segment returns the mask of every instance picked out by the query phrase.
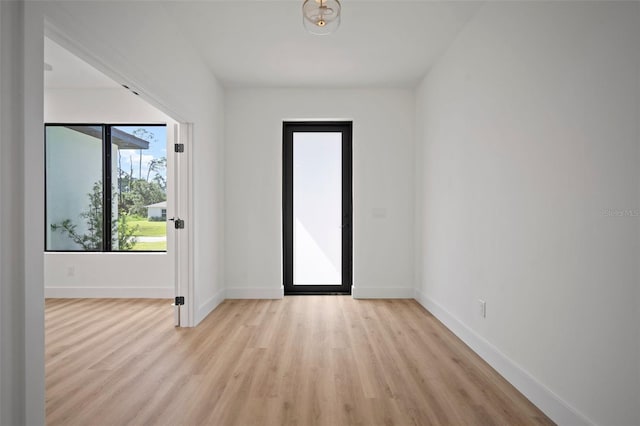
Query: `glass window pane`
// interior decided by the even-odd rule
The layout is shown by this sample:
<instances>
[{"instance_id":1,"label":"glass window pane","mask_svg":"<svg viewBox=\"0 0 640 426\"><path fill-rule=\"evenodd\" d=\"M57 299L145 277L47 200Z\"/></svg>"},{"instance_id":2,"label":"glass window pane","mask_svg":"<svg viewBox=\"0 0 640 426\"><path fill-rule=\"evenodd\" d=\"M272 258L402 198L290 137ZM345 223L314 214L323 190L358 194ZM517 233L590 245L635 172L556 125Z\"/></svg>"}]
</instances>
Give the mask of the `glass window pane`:
<instances>
[{"instance_id":1,"label":"glass window pane","mask_svg":"<svg viewBox=\"0 0 640 426\"><path fill-rule=\"evenodd\" d=\"M102 181L102 126L46 126L46 250L97 251L102 249L103 236Z\"/></svg>"},{"instance_id":2,"label":"glass window pane","mask_svg":"<svg viewBox=\"0 0 640 426\"><path fill-rule=\"evenodd\" d=\"M167 205L166 182L167 151L166 126L150 126L114 126L111 130L112 158L112 201L112 246L114 251L166 251L167 245L166 211Z\"/></svg>"},{"instance_id":3,"label":"glass window pane","mask_svg":"<svg viewBox=\"0 0 640 426\"><path fill-rule=\"evenodd\" d=\"M338 132L296 132L293 136L293 183L294 247L293 251L294 263L294 285L340 285L342 281L342 166L342 134Z\"/></svg>"}]
</instances>

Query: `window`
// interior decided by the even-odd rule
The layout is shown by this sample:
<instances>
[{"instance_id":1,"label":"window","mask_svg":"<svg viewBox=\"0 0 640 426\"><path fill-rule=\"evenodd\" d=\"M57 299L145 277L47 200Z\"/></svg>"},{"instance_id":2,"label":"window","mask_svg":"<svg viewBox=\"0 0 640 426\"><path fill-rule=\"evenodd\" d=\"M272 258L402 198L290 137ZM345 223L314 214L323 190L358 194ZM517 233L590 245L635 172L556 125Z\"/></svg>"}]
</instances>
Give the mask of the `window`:
<instances>
[{"instance_id":1,"label":"window","mask_svg":"<svg viewBox=\"0 0 640 426\"><path fill-rule=\"evenodd\" d=\"M166 251L166 172L167 162L165 125L49 124L45 124L46 227L45 232L45 250L53 251Z\"/></svg>"}]
</instances>

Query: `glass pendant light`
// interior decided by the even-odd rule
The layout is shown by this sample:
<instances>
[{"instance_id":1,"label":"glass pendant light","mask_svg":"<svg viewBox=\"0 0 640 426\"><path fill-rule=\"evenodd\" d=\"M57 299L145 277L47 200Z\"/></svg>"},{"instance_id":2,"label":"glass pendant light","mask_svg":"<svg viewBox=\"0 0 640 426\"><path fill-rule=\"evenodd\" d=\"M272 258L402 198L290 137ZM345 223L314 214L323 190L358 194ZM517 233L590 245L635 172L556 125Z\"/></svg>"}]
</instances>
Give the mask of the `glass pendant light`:
<instances>
[{"instance_id":1,"label":"glass pendant light","mask_svg":"<svg viewBox=\"0 0 640 426\"><path fill-rule=\"evenodd\" d=\"M303 23L306 30L312 34L319 35L327 35L337 30L340 24L340 20L341 6L339 0L305 0L303 4Z\"/></svg>"}]
</instances>

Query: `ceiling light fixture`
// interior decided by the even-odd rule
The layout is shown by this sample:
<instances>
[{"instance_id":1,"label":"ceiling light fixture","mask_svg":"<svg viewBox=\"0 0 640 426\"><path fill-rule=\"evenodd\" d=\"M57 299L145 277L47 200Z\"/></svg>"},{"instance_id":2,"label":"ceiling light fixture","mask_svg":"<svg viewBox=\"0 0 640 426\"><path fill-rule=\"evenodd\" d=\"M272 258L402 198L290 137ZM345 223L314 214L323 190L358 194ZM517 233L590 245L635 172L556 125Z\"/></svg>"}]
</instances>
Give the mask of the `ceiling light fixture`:
<instances>
[{"instance_id":1,"label":"ceiling light fixture","mask_svg":"<svg viewBox=\"0 0 640 426\"><path fill-rule=\"evenodd\" d=\"M302 7L303 13L303 23L306 30L312 34L319 35L327 35L337 30L340 24L341 6L339 0L305 0Z\"/></svg>"}]
</instances>

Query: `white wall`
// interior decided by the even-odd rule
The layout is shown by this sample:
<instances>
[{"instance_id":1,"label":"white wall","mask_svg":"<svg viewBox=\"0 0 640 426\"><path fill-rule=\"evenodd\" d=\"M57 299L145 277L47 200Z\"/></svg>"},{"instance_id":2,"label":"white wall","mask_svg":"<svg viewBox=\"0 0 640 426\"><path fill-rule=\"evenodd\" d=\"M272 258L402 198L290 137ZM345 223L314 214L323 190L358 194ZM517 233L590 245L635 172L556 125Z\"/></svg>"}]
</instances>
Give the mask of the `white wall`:
<instances>
[{"instance_id":1,"label":"white wall","mask_svg":"<svg viewBox=\"0 0 640 426\"><path fill-rule=\"evenodd\" d=\"M171 298L175 295L172 268L173 254L170 249L167 253L59 253L51 252L45 253L45 297L122 297ZM45 123L130 123L167 124L167 137L173 141L173 127L176 122L171 118L146 102L123 88L105 89L61 89L45 89L44 98Z\"/></svg>"},{"instance_id":2,"label":"white wall","mask_svg":"<svg viewBox=\"0 0 640 426\"><path fill-rule=\"evenodd\" d=\"M282 291L282 121L297 119L353 119L354 297L411 297L413 293L412 258L414 97L410 90L309 90L287 89L235 89L227 91L226 101L225 198L225 233L227 297L281 297Z\"/></svg>"},{"instance_id":3,"label":"white wall","mask_svg":"<svg viewBox=\"0 0 640 426\"><path fill-rule=\"evenodd\" d=\"M23 311L25 332L24 345L24 394L16 397L24 397L24 403L20 403L17 407L24 407L24 423L28 425L44 424L44 404L45 400L44 379L44 311L43 258L42 253L44 236L43 227L32 225L44 223L44 170L43 139L43 60L44 55L43 38L43 18L40 12L38 3L24 1L23 31L16 42L17 48L22 44L21 59L15 58L23 66L22 82L23 88L18 100L14 98L12 108L23 105L24 111L23 131L24 153L22 165L18 166L23 174L24 211L22 217L24 228L22 236L24 243L24 283L19 283L24 289L24 304L20 303L20 299L15 299L11 302ZM12 145L21 139L11 140Z\"/></svg>"},{"instance_id":4,"label":"white wall","mask_svg":"<svg viewBox=\"0 0 640 426\"><path fill-rule=\"evenodd\" d=\"M223 271L223 144L223 90L208 68L176 29L160 2L118 2L96 1L86 2L45 3L43 8L52 32L74 45L75 53L119 83L124 83L139 93L143 99L180 121L193 123L194 137L192 150L193 198L192 208L193 222L186 225L192 227L194 235L192 242L193 275L189 278L193 281L194 295L184 295L193 298L195 310L188 322L195 325L209 313L224 298ZM118 22L118 31L113 31L113 22Z\"/></svg>"},{"instance_id":5,"label":"white wall","mask_svg":"<svg viewBox=\"0 0 640 426\"><path fill-rule=\"evenodd\" d=\"M216 82L209 92L209 103L198 112L200 119L195 122L193 156L193 182L194 200L193 205L195 237L194 253L196 310L195 319L196 324L206 317L224 298L226 285L224 271L225 210L224 205L224 171L226 167L224 153L225 124L224 117L224 99L226 94L221 86Z\"/></svg>"},{"instance_id":6,"label":"white wall","mask_svg":"<svg viewBox=\"0 0 640 426\"><path fill-rule=\"evenodd\" d=\"M640 425L639 324L639 193L640 3L591 2L533 2L512 4L502 2L486 4L423 81L417 94L418 178L416 188L418 228L418 299L560 424ZM487 301L487 319L480 318L477 302L480 298ZM628 208L635 216L610 216Z\"/></svg>"},{"instance_id":7,"label":"white wall","mask_svg":"<svg viewBox=\"0 0 640 426\"><path fill-rule=\"evenodd\" d=\"M26 388L25 341L26 324L24 312L22 308L25 302L25 263L23 230L25 209L23 193L24 185L24 145L14 143L23 139L24 135L21 122L24 116L21 85L23 72L21 35L23 30L22 19L22 6L15 2L0 2L0 90L2 94L0 98L0 424L5 425L25 423L25 392Z\"/></svg>"},{"instance_id":8,"label":"white wall","mask_svg":"<svg viewBox=\"0 0 640 426\"><path fill-rule=\"evenodd\" d=\"M144 100L123 88L102 88L98 89L86 88L46 88L44 94L44 114L46 122L59 123L75 122L80 123L141 123L136 119L151 124L167 124L167 133L173 134L173 124L177 122L166 114Z\"/></svg>"},{"instance_id":9,"label":"white wall","mask_svg":"<svg viewBox=\"0 0 640 426\"><path fill-rule=\"evenodd\" d=\"M45 283L45 296L53 298L168 298L172 298L175 292L173 279L169 274L167 253L58 253L50 252L44 255Z\"/></svg>"}]
</instances>

